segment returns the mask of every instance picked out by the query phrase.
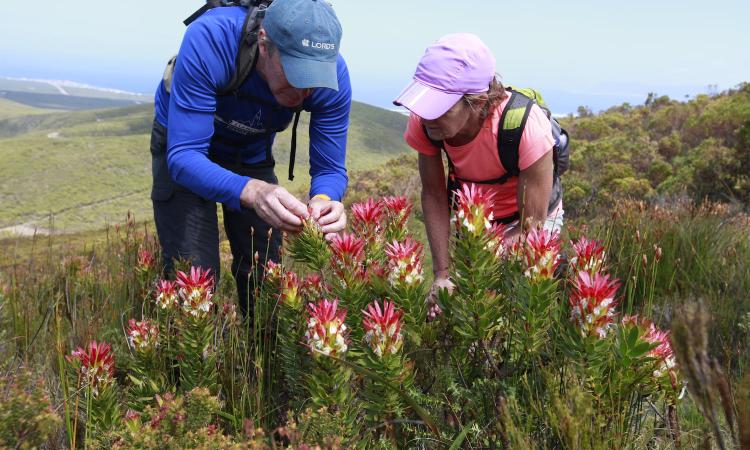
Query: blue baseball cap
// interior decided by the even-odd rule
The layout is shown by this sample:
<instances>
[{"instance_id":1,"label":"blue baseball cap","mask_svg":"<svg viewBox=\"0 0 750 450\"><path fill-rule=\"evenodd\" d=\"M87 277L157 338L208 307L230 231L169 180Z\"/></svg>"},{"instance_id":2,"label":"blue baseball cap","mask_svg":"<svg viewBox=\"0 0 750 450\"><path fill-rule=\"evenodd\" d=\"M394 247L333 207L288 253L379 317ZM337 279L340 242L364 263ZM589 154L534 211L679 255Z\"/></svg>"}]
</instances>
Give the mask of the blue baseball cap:
<instances>
[{"instance_id":1,"label":"blue baseball cap","mask_svg":"<svg viewBox=\"0 0 750 450\"><path fill-rule=\"evenodd\" d=\"M330 4L323 0L276 0L267 8L262 25L271 40L279 50L281 63L287 79L292 86L299 89L324 87L338 90L337 60L342 32L341 26Z\"/></svg>"}]
</instances>

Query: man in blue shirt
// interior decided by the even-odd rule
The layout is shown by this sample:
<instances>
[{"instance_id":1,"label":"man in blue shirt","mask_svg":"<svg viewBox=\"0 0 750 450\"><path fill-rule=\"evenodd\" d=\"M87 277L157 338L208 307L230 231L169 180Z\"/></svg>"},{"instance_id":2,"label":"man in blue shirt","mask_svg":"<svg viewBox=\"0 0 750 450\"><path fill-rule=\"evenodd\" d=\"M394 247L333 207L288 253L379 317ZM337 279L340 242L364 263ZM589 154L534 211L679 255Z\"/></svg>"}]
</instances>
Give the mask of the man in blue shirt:
<instances>
[{"instance_id":1,"label":"man in blue shirt","mask_svg":"<svg viewBox=\"0 0 750 450\"><path fill-rule=\"evenodd\" d=\"M219 271L217 202L222 203L224 225L233 255L232 272L236 279L241 306L248 313L253 289L252 273L262 273L262 267L253 265L256 253L262 264L266 259L279 261L280 231L300 231L303 218L312 216L328 236L342 230L346 223L342 199L348 180L345 165L345 153L351 97L351 88L346 64L339 54L341 27L331 6L323 0L276 0L267 8L258 35L258 50L254 68L236 91L228 95L218 95L235 74L237 54L248 10L240 6L214 8L203 14L188 27L175 63L170 90L163 80L156 93L154 126L151 143L153 178L152 198L156 225L166 271L173 271L173 259L184 259L197 266ZM300 108L310 112L310 202L306 205L277 184L271 149L276 133L288 127L294 112Z\"/></svg>"}]
</instances>

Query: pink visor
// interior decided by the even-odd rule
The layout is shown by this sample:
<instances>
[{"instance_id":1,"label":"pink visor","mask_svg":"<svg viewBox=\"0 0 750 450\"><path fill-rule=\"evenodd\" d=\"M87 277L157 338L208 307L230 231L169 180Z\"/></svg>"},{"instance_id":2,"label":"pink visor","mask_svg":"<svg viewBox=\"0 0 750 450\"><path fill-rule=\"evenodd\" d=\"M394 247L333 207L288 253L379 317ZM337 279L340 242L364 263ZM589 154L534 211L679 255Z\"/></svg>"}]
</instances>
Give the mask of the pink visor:
<instances>
[{"instance_id":1,"label":"pink visor","mask_svg":"<svg viewBox=\"0 0 750 450\"><path fill-rule=\"evenodd\" d=\"M412 82L408 85L393 103L398 106L404 106L418 116L427 120L433 120L443 115L465 94L477 94L487 92L490 84L495 75L495 60L489 49L476 35L465 33L458 33L444 36L428 48L419 63Z\"/></svg>"}]
</instances>

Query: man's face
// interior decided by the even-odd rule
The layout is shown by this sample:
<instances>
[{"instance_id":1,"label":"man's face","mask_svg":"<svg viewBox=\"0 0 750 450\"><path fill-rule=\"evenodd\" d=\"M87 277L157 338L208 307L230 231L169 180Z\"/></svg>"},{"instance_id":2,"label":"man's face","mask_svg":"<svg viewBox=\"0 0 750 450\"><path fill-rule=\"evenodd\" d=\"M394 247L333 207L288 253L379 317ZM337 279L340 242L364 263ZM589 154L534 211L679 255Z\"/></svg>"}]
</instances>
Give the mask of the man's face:
<instances>
[{"instance_id":1,"label":"man's face","mask_svg":"<svg viewBox=\"0 0 750 450\"><path fill-rule=\"evenodd\" d=\"M279 51L276 49L269 55L267 47L261 42L261 51L267 59L266 72L266 81L277 102L282 106L292 108L301 105L305 98L312 94L312 89L299 89L292 86L288 81L286 77L280 60Z\"/></svg>"},{"instance_id":2,"label":"man's face","mask_svg":"<svg viewBox=\"0 0 750 450\"><path fill-rule=\"evenodd\" d=\"M431 120L422 119L422 123L425 127L428 135L431 139L441 141L454 137L462 130L469 120L471 111L469 106L462 98L445 113L436 119Z\"/></svg>"}]
</instances>

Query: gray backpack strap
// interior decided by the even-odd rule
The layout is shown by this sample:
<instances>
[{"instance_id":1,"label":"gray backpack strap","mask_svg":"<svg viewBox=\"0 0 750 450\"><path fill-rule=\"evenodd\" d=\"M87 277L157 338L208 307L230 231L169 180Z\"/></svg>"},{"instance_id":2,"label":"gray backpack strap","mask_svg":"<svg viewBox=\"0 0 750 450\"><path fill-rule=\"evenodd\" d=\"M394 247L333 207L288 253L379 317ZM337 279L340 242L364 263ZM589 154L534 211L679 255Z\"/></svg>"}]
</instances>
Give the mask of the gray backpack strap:
<instances>
[{"instance_id":1,"label":"gray backpack strap","mask_svg":"<svg viewBox=\"0 0 750 450\"><path fill-rule=\"evenodd\" d=\"M167 94L171 94L171 88L177 55L174 55L168 62L165 68L163 75L163 81L165 89Z\"/></svg>"},{"instance_id":2,"label":"gray backpack strap","mask_svg":"<svg viewBox=\"0 0 750 450\"><path fill-rule=\"evenodd\" d=\"M218 91L217 95L222 96L231 94L238 90L241 85L247 78L254 68L257 60L258 50L258 34L266 9L270 2L261 2L259 6L250 8L246 17L238 45L238 49L235 62L235 71L228 85Z\"/></svg>"}]
</instances>

